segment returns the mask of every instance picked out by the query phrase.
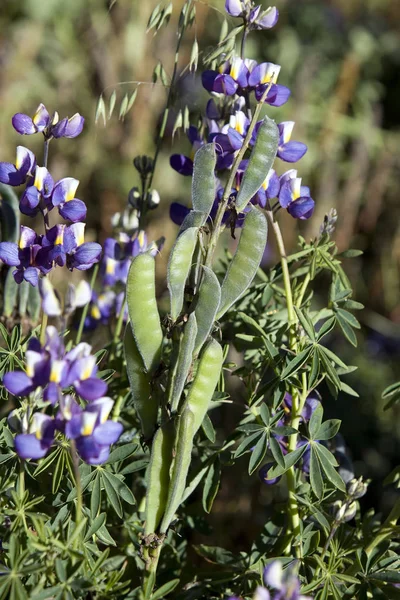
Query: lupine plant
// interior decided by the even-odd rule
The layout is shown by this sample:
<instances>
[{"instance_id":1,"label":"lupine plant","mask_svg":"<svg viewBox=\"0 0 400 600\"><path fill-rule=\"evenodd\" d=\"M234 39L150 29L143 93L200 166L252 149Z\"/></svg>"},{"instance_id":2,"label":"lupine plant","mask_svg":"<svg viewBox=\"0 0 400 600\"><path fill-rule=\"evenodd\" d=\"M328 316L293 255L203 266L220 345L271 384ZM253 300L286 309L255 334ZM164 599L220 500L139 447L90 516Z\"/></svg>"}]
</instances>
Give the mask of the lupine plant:
<instances>
[{"instance_id":1,"label":"lupine plant","mask_svg":"<svg viewBox=\"0 0 400 600\"><path fill-rule=\"evenodd\" d=\"M206 55L194 44L189 68L195 71L202 57L201 83L210 97L194 126L187 109L175 119L174 131L184 125L192 152L171 154L170 165L180 175L191 179L191 196L186 205L174 201L169 216L180 227L169 256L166 277L168 298L156 296L155 267L165 240L148 240L146 228L151 210L160 204L160 194L152 187L157 161L173 108L181 40L195 20L195 2L186 0L180 14L175 64L154 157L138 156L133 160L139 183L130 190L125 209L113 218L114 235L101 244L84 240L86 206L76 195L79 182L70 176L55 182L48 168L50 146L58 153L62 138L76 138L85 124L80 114L60 119L41 104L32 117L18 112L11 121L18 135L44 135L43 157L38 158L27 147L18 145L15 162L0 162L1 228L0 257L4 271L1 363L3 408L1 426L1 599L139 598L290 600L399 597L399 499L386 517L361 510L360 501L370 484L356 474L337 419L323 419L326 396L357 394L344 380L353 369L330 349L333 334L342 334L349 344L356 345L359 324L354 312L363 308L353 297L341 259L358 254L353 249L339 255L333 239L337 215L333 210L326 216L316 239L299 238L297 252L288 256L279 218L284 211L300 221L312 218L315 203L309 188L291 165L303 158L308 146L293 139L294 121L275 122L273 110L289 101L291 91L278 80L282 66L246 58L246 38L276 25L279 10L254 5L252 0L225 0L226 14L236 25L230 31L224 26L218 46ZM242 552L192 542L219 493L221 473L227 468L241 469L248 461L248 474L269 490L273 500L251 546ZM234 394L241 397L241 414L231 430L213 427L214 414L230 411ZM90 280L66 287L56 283L57 272L93 269ZM173 7L156 7L149 19L149 29L159 30L168 20ZM110 341L97 349L84 340L103 327ZM279 254L278 265L266 269L264 257L272 238ZM313 289L321 280L327 288L324 307L316 304ZM400 399L398 383L384 391L390 407ZM398 469L387 478L387 484L399 485ZM102 97L96 113L105 112ZM158 77L165 79L163 67L158 66Z\"/></svg>"}]
</instances>

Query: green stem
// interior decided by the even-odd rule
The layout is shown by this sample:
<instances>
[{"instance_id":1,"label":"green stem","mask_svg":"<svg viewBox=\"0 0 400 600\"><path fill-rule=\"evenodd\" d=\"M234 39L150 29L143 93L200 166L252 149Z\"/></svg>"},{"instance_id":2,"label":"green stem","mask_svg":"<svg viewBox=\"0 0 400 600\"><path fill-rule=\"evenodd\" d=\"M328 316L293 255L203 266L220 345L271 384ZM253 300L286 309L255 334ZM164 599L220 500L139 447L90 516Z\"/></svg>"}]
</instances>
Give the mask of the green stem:
<instances>
[{"instance_id":1,"label":"green stem","mask_svg":"<svg viewBox=\"0 0 400 600\"><path fill-rule=\"evenodd\" d=\"M221 232L223 228L222 223L223 217L228 204L235 177L240 164L248 148L253 132L258 120L264 102L272 85L272 81L266 89L262 97L256 107L248 130L242 146L236 156L227 181L222 198L219 204L207 250L205 266L211 267L214 252Z\"/></svg>"},{"instance_id":2,"label":"green stem","mask_svg":"<svg viewBox=\"0 0 400 600\"><path fill-rule=\"evenodd\" d=\"M18 487L18 493L20 498L22 499L24 495L25 491L25 469L24 460L20 458L19 466Z\"/></svg>"},{"instance_id":3,"label":"green stem","mask_svg":"<svg viewBox=\"0 0 400 600\"><path fill-rule=\"evenodd\" d=\"M265 211L274 232L279 252L286 300L289 328L289 347L296 354L298 347L297 338L295 328L296 318L287 257L281 230L271 210ZM296 481L294 465L286 472L286 476L288 489L288 513L291 527L291 531L294 538L300 533L300 520L298 506L296 496ZM300 398L298 390L294 385L291 389L292 400L291 419L289 425L298 430L301 415L301 411L304 405L307 395L307 385L306 374L303 375L303 391ZM289 453L295 451L297 444L297 434L289 437L288 449ZM301 546L296 546L295 550L297 558L301 558ZM291 550L292 541L289 541L284 553L289 554Z\"/></svg>"},{"instance_id":4,"label":"green stem","mask_svg":"<svg viewBox=\"0 0 400 600\"><path fill-rule=\"evenodd\" d=\"M85 320L88 312L90 301L83 308L79 325L75 341L76 345L80 343L82 336ZM90 286L91 290L93 290L95 282L99 268L99 264L96 264L93 270L92 277L90 282Z\"/></svg>"},{"instance_id":5,"label":"green stem","mask_svg":"<svg viewBox=\"0 0 400 600\"><path fill-rule=\"evenodd\" d=\"M81 521L83 504L82 501L82 491L81 480L79 470L79 461L75 441L70 439L70 451L73 469L75 482L76 492L76 527L78 527ZM79 545L79 540L76 540L77 544Z\"/></svg>"},{"instance_id":6,"label":"green stem","mask_svg":"<svg viewBox=\"0 0 400 600\"><path fill-rule=\"evenodd\" d=\"M307 275L304 280L301 288L300 293L296 301L296 305L299 309L300 308L304 298L304 296L311 278L310 274L307 274Z\"/></svg>"},{"instance_id":7,"label":"green stem","mask_svg":"<svg viewBox=\"0 0 400 600\"><path fill-rule=\"evenodd\" d=\"M142 598L150 598L155 584L157 568L162 547L162 541L155 547L149 546L145 546L143 550L143 557L145 561L145 567L143 576L142 591Z\"/></svg>"},{"instance_id":8,"label":"green stem","mask_svg":"<svg viewBox=\"0 0 400 600\"><path fill-rule=\"evenodd\" d=\"M117 344L120 338L123 324L124 320L125 309L127 297L126 296L126 291L125 291L123 300L121 306L113 338L114 346Z\"/></svg>"},{"instance_id":9,"label":"green stem","mask_svg":"<svg viewBox=\"0 0 400 600\"><path fill-rule=\"evenodd\" d=\"M42 316L40 334L40 342L41 346L44 346L46 337L46 329L48 321L48 316L46 313L42 312Z\"/></svg>"}]
</instances>

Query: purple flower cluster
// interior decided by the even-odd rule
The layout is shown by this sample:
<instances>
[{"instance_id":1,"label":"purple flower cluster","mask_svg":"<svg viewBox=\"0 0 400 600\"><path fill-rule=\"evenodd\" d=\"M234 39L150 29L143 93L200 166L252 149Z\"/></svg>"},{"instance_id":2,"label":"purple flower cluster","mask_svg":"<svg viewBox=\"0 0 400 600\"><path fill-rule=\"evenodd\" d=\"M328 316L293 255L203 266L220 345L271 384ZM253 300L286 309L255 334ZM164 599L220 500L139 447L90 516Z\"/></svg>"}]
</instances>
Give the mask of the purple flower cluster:
<instances>
[{"instance_id":1,"label":"purple flower cluster","mask_svg":"<svg viewBox=\"0 0 400 600\"><path fill-rule=\"evenodd\" d=\"M46 340L43 347L35 337L30 339L26 355L26 371L15 371L4 374L3 383L7 390L16 396L28 396L34 393L34 399L38 393L46 404L46 413L37 411L25 416L24 431L15 436L15 447L19 456L24 459L39 459L44 457L54 442L56 431L62 432L68 439L75 440L77 450L84 461L90 464L98 464L104 462L109 455L110 445L117 441L123 429L121 424L108 419L114 401L105 395L107 391L107 384L98 377L96 359L91 353L91 347L86 343L81 343L71 350L67 352L56 328L49 326L46 330ZM51 406L52 416L46 414Z\"/></svg>"},{"instance_id":2,"label":"purple flower cluster","mask_svg":"<svg viewBox=\"0 0 400 600\"><path fill-rule=\"evenodd\" d=\"M171 155L170 162L172 168L182 175L191 176L193 172L193 160L196 152L203 144L214 142L217 156L216 167L217 189L215 203L210 215L212 219L222 195L222 186L219 180L225 171L231 169L236 156L243 144L250 125L250 103L252 94L258 103L263 99L268 106L279 107L286 103L290 95L290 90L285 86L277 83L281 67L268 61L257 65L256 61L236 56L229 61L222 62L218 70L205 70L202 75L203 86L213 97L207 104L205 118L200 128L190 126L186 133L192 148L190 156L179 154ZM253 197L252 202L270 210L272 200L277 199L276 209L285 208L292 217L303 220L311 217L314 209L314 201L311 197L309 188L302 185L296 170L291 169L279 176L272 168L258 193ZM230 16L243 18L246 33L253 29L267 29L273 27L278 19L278 11L274 6L263 12L260 6L255 6L250 0L226 0L225 8ZM306 154L307 146L303 143L291 139L295 124L292 120L278 124L280 137L277 158L287 163L296 163ZM181 224L188 211L187 207L175 202L171 205L170 214L172 220L177 224ZM232 191L232 196L236 194L248 161L243 160L236 177L236 187ZM254 145L261 122L256 123L250 143L250 148Z\"/></svg>"},{"instance_id":3,"label":"purple flower cluster","mask_svg":"<svg viewBox=\"0 0 400 600\"><path fill-rule=\"evenodd\" d=\"M5 241L0 243L0 260L12 267L17 267L13 274L16 282L20 283L24 280L35 286L38 284L39 277L47 274L57 265L73 269L86 270L100 260L101 248L100 244L84 242L84 225L83 221L86 217L86 207L83 201L75 197L79 181L68 176L55 183L46 166L38 166L34 155L29 149L18 145L15 164L0 162L0 182L13 186L26 185L19 202L20 212L32 218L39 213L43 215L45 230L43 235L25 226L21 227L19 244ZM47 163L48 144L52 138L74 138L82 132L84 120L77 112L73 117L59 120L57 113L51 117L44 105L40 104L33 118L18 112L12 119L13 126L18 133L27 135L42 132L45 139L45 162ZM72 222L70 226L63 224L50 227L49 214L55 207L63 219Z\"/></svg>"}]
</instances>

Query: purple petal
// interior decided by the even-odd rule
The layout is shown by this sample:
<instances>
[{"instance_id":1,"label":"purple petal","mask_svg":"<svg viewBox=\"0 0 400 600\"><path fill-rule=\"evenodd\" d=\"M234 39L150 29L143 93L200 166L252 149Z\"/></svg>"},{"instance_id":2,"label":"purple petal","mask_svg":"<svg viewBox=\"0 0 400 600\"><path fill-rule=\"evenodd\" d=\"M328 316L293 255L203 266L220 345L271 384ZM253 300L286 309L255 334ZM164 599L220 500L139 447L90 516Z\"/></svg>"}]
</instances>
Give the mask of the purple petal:
<instances>
[{"instance_id":1,"label":"purple petal","mask_svg":"<svg viewBox=\"0 0 400 600\"><path fill-rule=\"evenodd\" d=\"M277 154L278 157L286 162L293 163L298 161L304 156L307 151L307 146L303 143L295 141L290 141L285 144L279 147Z\"/></svg>"},{"instance_id":2,"label":"purple petal","mask_svg":"<svg viewBox=\"0 0 400 600\"><path fill-rule=\"evenodd\" d=\"M89 464L100 464L104 462L108 459L109 453L109 447L105 445L101 445L96 442L92 436L82 436L76 439L77 449L79 453L83 460Z\"/></svg>"},{"instance_id":3,"label":"purple petal","mask_svg":"<svg viewBox=\"0 0 400 600\"><path fill-rule=\"evenodd\" d=\"M237 17L241 15L243 11L241 0L226 0L225 5L225 9L228 14L232 16Z\"/></svg>"},{"instance_id":4,"label":"purple petal","mask_svg":"<svg viewBox=\"0 0 400 600\"><path fill-rule=\"evenodd\" d=\"M55 405L58 401L59 403L61 389L58 384L54 382L50 382L46 388L45 389L43 395L44 400L49 402L53 405Z\"/></svg>"},{"instance_id":5,"label":"purple petal","mask_svg":"<svg viewBox=\"0 0 400 600\"><path fill-rule=\"evenodd\" d=\"M51 128L51 132L54 138L58 138L65 137L68 125L68 119L64 118Z\"/></svg>"},{"instance_id":6,"label":"purple petal","mask_svg":"<svg viewBox=\"0 0 400 600\"><path fill-rule=\"evenodd\" d=\"M5 374L3 378L3 383L7 390L12 394L18 396L25 396L29 394L34 388L31 378L23 371L13 371Z\"/></svg>"},{"instance_id":7,"label":"purple petal","mask_svg":"<svg viewBox=\"0 0 400 600\"><path fill-rule=\"evenodd\" d=\"M22 213L31 216L36 213L39 205L41 196L39 190L34 186L29 186L22 195L20 201L20 209Z\"/></svg>"},{"instance_id":8,"label":"purple petal","mask_svg":"<svg viewBox=\"0 0 400 600\"><path fill-rule=\"evenodd\" d=\"M179 203L175 202L173 202L170 206L170 217L171 219L175 224L180 226L183 222L186 216L189 214L190 210L189 208Z\"/></svg>"},{"instance_id":9,"label":"purple petal","mask_svg":"<svg viewBox=\"0 0 400 600\"><path fill-rule=\"evenodd\" d=\"M46 108L43 103L40 103L36 110L32 120L37 130L41 132L49 125L50 117L48 112Z\"/></svg>"},{"instance_id":10,"label":"purple petal","mask_svg":"<svg viewBox=\"0 0 400 600\"><path fill-rule=\"evenodd\" d=\"M170 166L176 171L180 174L186 176L192 176L193 172L193 161L189 158L181 154L175 154L170 157Z\"/></svg>"},{"instance_id":11,"label":"purple petal","mask_svg":"<svg viewBox=\"0 0 400 600\"><path fill-rule=\"evenodd\" d=\"M16 113L12 118L12 124L14 128L19 134L24 135L28 135L36 133L37 129L33 122L32 118L25 114L21 113Z\"/></svg>"},{"instance_id":12,"label":"purple petal","mask_svg":"<svg viewBox=\"0 0 400 600\"><path fill-rule=\"evenodd\" d=\"M279 16L279 10L275 7L270 7L268 10L262 13L259 19L257 19L257 25L262 29L267 29L271 28L275 26L278 20Z\"/></svg>"},{"instance_id":13,"label":"purple petal","mask_svg":"<svg viewBox=\"0 0 400 600\"><path fill-rule=\"evenodd\" d=\"M84 124L84 118L78 113L74 114L68 121L67 127L63 137L70 138L74 138L78 136L82 132Z\"/></svg>"},{"instance_id":14,"label":"purple petal","mask_svg":"<svg viewBox=\"0 0 400 600\"><path fill-rule=\"evenodd\" d=\"M97 443L104 445L110 445L116 442L119 438L123 430L122 424L114 421L109 420L95 428L93 436Z\"/></svg>"},{"instance_id":15,"label":"purple petal","mask_svg":"<svg viewBox=\"0 0 400 600\"><path fill-rule=\"evenodd\" d=\"M88 401L92 401L102 397L106 394L108 385L102 380L98 378L90 378L76 381L74 385L76 390L80 396L84 399Z\"/></svg>"},{"instance_id":16,"label":"purple petal","mask_svg":"<svg viewBox=\"0 0 400 600\"><path fill-rule=\"evenodd\" d=\"M287 208L289 205L293 200L293 195L292 188L291 179L289 179L285 181L284 182L279 193L279 200L280 204L283 208Z\"/></svg>"},{"instance_id":17,"label":"purple petal","mask_svg":"<svg viewBox=\"0 0 400 600\"><path fill-rule=\"evenodd\" d=\"M48 451L50 446L47 441L43 440L39 440L34 434L20 434L15 437L14 442L16 451L20 458L27 459L32 459L36 460L44 457Z\"/></svg>"},{"instance_id":18,"label":"purple petal","mask_svg":"<svg viewBox=\"0 0 400 600\"><path fill-rule=\"evenodd\" d=\"M35 267L29 267L25 269L24 274L24 280L31 284L31 285L35 287L38 285L39 275L39 270Z\"/></svg>"},{"instance_id":19,"label":"purple petal","mask_svg":"<svg viewBox=\"0 0 400 600\"><path fill-rule=\"evenodd\" d=\"M290 89L285 86L277 84L274 84L271 88L270 92L267 94L267 98L265 102L272 106L279 107L286 103L290 97L291 93ZM259 99L261 100L262 92ZM257 90L256 92L256 99L257 97Z\"/></svg>"},{"instance_id":20,"label":"purple petal","mask_svg":"<svg viewBox=\"0 0 400 600\"><path fill-rule=\"evenodd\" d=\"M20 265L19 251L16 243L10 242L0 242L0 260L6 264L10 266L16 266Z\"/></svg>"},{"instance_id":21,"label":"purple petal","mask_svg":"<svg viewBox=\"0 0 400 600\"><path fill-rule=\"evenodd\" d=\"M62 203L75 199L75 194L79 184L79 180L71 177L66 177L57 182L54 187L51 197L51 199L53 206L57 206Z\"/></svg>"},{"instance_id":22,"label":"purple petal","mask_svg":"<svg viewBox=\"0 0 400 600\"><path fill-rule=\"evenodd\" d=\"M87 242L78 247L75 252L70 258L70 263L72 267L82 270L86 270L100 259L102 248L98 243L91 242Z\"/></svg>"},{"instance_id":23,"label":"purple petal","mask_svg":"<svg viewBox=\"0 0 400 600\"><path fill-rule=\"evenodd\" d=\"M21 226L20 229L20 237L19 246L21 249L26 248L28 248L35 243L37 239L37 235L35 231L30 228L26 226Z\"/></svg>"},{"instance_id":24,"label":"purple petal","mask_svg":"<svg viewBox=\"0 0 400 600\"><path fill-rule=\"evenodd\" d=\"M290 203L287 207L288 212L292 217L297 218L303 220L309 219L312 215L315 207L315 203L313 199L309 197L300 197Z\"/></svg>"},{"instance_id":25,"label":"purple petal","mask_svg":"<svg viewBox=\"0 0 400 600\"><path fill-rule=\"evenodd\" d=\"M24 177L28 175L33 173L36 165L36 160L35 156L33 152L23 146L17 146L16 161L15 165L16 167Z\"/></svg>"},{"instance_id":26,"label":"purple petal","mask_svg":"<svg viewBox=\"0 0 400 600\"><path fill-rule=\"evenodd\" d=\"M5 162L0 162L0 182L13 186L18 186L22 184L25 180L25 175L19 171L17 169L13 164Z\"/></svg>"},{"instance_id":27,"label":"purple petal","mask_svg":"<svg viewBox=\"0 0 400 600\"><path fill-rule=\"evenodd\" d=\"M65 219L75 223L79 221L85 220L87 211L86 205L83 201L78 199L74 199L67 202L59 206L59 214Z\"/></svg>"}]
</instances>

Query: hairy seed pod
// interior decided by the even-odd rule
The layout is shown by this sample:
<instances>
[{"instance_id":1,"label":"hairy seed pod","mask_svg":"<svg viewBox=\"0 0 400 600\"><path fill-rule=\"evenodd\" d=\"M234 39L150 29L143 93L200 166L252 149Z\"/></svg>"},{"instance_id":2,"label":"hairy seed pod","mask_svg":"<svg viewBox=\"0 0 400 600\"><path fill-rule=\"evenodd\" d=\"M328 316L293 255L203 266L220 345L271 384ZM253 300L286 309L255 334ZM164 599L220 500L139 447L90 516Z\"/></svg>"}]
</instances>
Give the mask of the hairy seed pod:
<instances>
[{"instance_id":1,"label":"hairy seed pod","mask_svg":"<svg viewBox=\"0 0 400 600\"><path fill-rule=\"evenodd\" d=\"M128 323L126 327L124 339L124 351L129 382L132 395L134 408L140 421L143 435L145 440L150 440L154 432L157 421L158 405L154 398L151 398L151 390L150 381L141 356L137 347L130 323Z\"/></svg>"},{"instance_id":2,"label":"hairy seed pod","mask_svg":"<svg viewBox=\"0 0 400 600\"><path fill-rule=\"evenodd\" d=\"M279 133L276 122L265 116L258 131L256 141L250 156L249 163L242 180L240 188L235 201L237 213L241 212L261 187L273 165L278 150L279 140Z\"/></svg>"},{"instance_id":3,"label":"hairy seed pod","mask_svg":"<svg viewBox=\"0 0 400 600\"><path fill-rule=\"evenodd\" d=\"M221 372L223 361L223 353L221 345L215 340L211 340L205 347L201 355L195 377L189 391L185 404L194 414L195 419L194 430L194 434L199 429L210 406L213 394L217 385Z\"/></svg>"},{"instance_id":4,"label":"hairy seed pod","mask_svg":"<svg viewBox=\"0 0 400 600\"><path fill-rule=\"evenodd\" d=\"M207 267L203 267L203 277L200 285L197 303L195 307L195 312L197 324L197 332L194 350L194 354L197 355L210 333L214 323L217 311L219 307L221 299L221 289L217 278L213 271Z\"/></svg>"},{"instance_id":5,"label":"hairy seed pod","mask_svg":"<svg viewBox=\"0 0 400 600\"><path fill-rule=\"evenodd\" d=\"M171 470L170 480L166 505L164 516L161 523L160 530L162 534L166 532L181 502L186 485L186 481L191 461L191 455L193 446L194 430L194 423L195 419L194 415L190 409L185 408L179 419L176 438L175 449L175 455Z\"/></svg>"},{"instance_id":6,"label":"hairy seed pod","mask_svg":"<svg viewBox=\"0 0 400 600\"><path fill-rule=\"evenodd\" d=\"M175 430L173 421L171 420L163 425L155 434L152 445L150 461L146 475L147 485L145 516L145 534L146 536L156 531L164 513L166 508L169 490L170 478L170 468L172 461Z\"/></svg>"},{"instance_id":7,"label":"hairy seed pod","mask_svg":"<svg viewBox=\"0 0 400 600\"><path fill-rule=\"evenodd\" d=\"M202 145L197 151L194 158L194 163L192 183L192 203L194 211L200 211L204 213L208 216L214 203L216 183L215 176L216 155L214 143Z\"/></svg>"},{"instance_id":8,"label":"hairy seed pod","mask_svg":"<svg viewBox=\"0 0 400 600\"><path fill-rule=\"evenodd\" d=\"M168 288L170 293L171 311L171 316L174 322L177 319L182 309L184 296L185 284L192 265L192 258L197 241L198 231L197 227L191 227L183 232L177 239L171 251L168 263L167 276Z\"/></svg>"},{"instance_id":9,"label":"hairy seed pod","mask_svg":"<svg viewBox=\"0 0 400 600\"><path fill-rule=\"evenodd\" d=\"M180 228L179 236L186 230L191 227L195 227L199 228L203 226L206 222L207 218L207 214L199 211L191 210L186 216Z\"/></svg>"},{"instance_id":10,"label":"hairy seed pod","mask_svg":"<svg viewBox=\"0 0 400 600\"><path fill-rule=\"evenodd\" d=\"M266 219L263 213L252 205L245 218L245 222L235 254L229 266L221 287L221 300L217 315L217 320L226 312L247 289L255 276L264 252L267 240L268 227Z\"/></svg>"},{"instance_id":11,"label":"hairy seed pod","mask_svg":"<svg viewBox=\"0 0 400 600\"><path fill-rule=\"evenodd\" d=\"M197 325L195 313L191 313L185 326L180 345L176 365L175 373L171 383L170 398L172 412L177 412L179 405L179 401L181 397L184 387L193 359L193 354L197 331Z\"/></svg>"},{"instance_id":12,"label":"hairy seed pod","mask_svg":"<svg viewBox=\"0 0 400 600\"><path fill-rule=\"evenodd\" d=\"M128 274L127 283L127 298L128 308L133 334L139 351L148 372L153 373L159 364L161 352L163 336L157 304L155 292L155 261L154 257L147 253L143 253L136 256L133 260Z\"/></svg>"}]
</instances>

